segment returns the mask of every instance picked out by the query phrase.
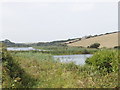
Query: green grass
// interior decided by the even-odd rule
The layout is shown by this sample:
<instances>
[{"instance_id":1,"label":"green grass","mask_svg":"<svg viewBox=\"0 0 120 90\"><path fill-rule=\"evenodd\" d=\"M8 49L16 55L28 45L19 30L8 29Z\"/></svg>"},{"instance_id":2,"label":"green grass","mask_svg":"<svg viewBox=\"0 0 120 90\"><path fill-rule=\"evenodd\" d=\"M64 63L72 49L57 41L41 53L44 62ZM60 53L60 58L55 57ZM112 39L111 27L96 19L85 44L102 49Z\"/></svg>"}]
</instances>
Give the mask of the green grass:
<instances>
[{"instance_id":1,"label":"green grass","mask_svg":"<svg viewBox=\"0 0 120 90\"><path fill-rule=\"evenodd\" d=\"M21 83L21 82L28 83L26 87L34 88L112 88L117 87L118 81L118 74L115 72L108 73L104 75L102 74L98 71L92 67L88 65L80 66L76 65L73 63L64 64L64 63L55 62L50 54L45 54L37 52L18 52L14 53L11 53L12 56L15 61L13 62L17 63L17 68L19 67L20 69L15 69L18 70L23 71L24 69L24 72L21 77L22 81L13 82L15 81L15 78L12 78L7 74L5 78L7 78L6 84L2 84L4 85L2 86L7 85L6 87L12 87L11 85L17 85L15 86L13 87L20 87L22 86L15 83ZM30 77L28 78L24 78L28 76ZM24 88L25 86L23 85L24 84L22 84ZM9 85L7 84L10 83ZM15 74L14 72L13 74ZM24 74L25 72L25 76ZM30 78L31 77L33 78Z\"/></svg>"}]
</instances>

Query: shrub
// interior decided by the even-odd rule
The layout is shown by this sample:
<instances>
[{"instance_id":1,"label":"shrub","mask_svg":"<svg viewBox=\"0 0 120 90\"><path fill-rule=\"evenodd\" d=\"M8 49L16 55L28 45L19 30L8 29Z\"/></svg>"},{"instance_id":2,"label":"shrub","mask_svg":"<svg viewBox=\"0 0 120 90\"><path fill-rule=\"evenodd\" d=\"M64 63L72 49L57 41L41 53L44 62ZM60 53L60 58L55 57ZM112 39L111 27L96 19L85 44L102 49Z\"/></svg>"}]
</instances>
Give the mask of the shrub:
<instances>
[{"instance_id":1,"label":"shrub","mask_svg":"<svg viewBox=\"0 0 120 90\"><path fill-rule=\"evenodd\" d=\"M113 48L120 49L120 46L116 46Z\"/></svg>"},{"instance_id":2,"label":"shrub","mask_svg":"<svg viewBox=\"0 0 120 90\"><path fill-rule=\"evenodd\" d=\"M99 43L95 43L91 45L90 44L90 48L97 48L101 45Z\"/></svg>"},{"instance_id":3,"label":"shrub","mask_svg":"<svg viewBox=\"0 0 120 90\"><path fill-rule=\"evenodd\" d=\"M114 72L118 71L118 52L115 50L103 50L99 51L92 56L92 57L87 59L86 62L88 64L92 66L93 66L93 68L97 69L97 70L106 72L111 73L109 72L116 71Z\"/></svg>"}]
</instances>

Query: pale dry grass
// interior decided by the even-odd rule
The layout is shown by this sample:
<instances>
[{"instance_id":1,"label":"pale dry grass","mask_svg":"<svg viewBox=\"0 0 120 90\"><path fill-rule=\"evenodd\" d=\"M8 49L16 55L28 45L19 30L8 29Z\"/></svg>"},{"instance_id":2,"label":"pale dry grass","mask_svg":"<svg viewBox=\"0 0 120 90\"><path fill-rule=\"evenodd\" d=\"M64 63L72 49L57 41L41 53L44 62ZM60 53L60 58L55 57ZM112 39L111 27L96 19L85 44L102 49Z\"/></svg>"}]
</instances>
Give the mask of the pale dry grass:
<instances>
[{"instance_id":1,"label":"pale dry grass","mask_svg":"<svg viewBox=\"0 0 120 90\"><path fill-rule=\"evenodd\" d=\"M117 33L108 34L100 36L88 38L89 39L83 39L76 42L70 43L66 45L71 46L80 46L87 47L91 45L92 44L96 43L100 43L100 48L104 47L108 48L112 48L116 46L118 46L119 39L117 38L120 38L120 34L119 36L120 32L119 31L119 34Z\"/></svg>"}]
</instances>

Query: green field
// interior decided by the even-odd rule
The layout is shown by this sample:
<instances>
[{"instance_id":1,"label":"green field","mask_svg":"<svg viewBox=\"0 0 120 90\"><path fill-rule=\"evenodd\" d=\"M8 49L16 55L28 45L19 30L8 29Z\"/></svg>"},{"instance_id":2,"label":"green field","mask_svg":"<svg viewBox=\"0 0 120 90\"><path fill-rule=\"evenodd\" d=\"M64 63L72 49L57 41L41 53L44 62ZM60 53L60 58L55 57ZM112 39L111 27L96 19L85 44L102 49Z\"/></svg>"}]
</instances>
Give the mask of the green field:
<instances>
[{"instance_id":1,"label":"green field","mask_svg":"<svg viewBox=\"0 0 120 90\"><path fill-rule=\"evenodd\" d=\"M73 63L61 63L53 60L52 55L52 54L37 52L29 51L31 52L9 52L5 50L4 49L2 53L3 59L3 65L2 72L3 70L2 79L3 79L2 86L4 88L113 88L118 87L118 51L116 50L100 50L95 53L92 58L88 59L87 60L85 65L83 66L76 65ZM111 71L109 72L107 71L108 67L106 66L104 66L107 61L111 66ZM95 62L95 60L100 60L100 62ZM108 57L110 56L111 58Z\"/></svg>"}]
</instances>

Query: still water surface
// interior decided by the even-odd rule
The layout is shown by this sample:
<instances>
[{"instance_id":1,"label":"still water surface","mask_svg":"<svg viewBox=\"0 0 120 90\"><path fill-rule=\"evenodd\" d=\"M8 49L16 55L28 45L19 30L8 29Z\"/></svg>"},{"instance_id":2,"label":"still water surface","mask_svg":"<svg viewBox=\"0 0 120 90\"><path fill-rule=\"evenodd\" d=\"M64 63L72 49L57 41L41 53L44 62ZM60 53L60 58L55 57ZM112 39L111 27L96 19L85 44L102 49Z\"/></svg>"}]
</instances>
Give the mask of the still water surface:
<instances>
[{"instance_id":1,"label":"still water surface","mask_svg":"<svg viewBox=\"0 0 120 90\"><path fill-rule=\"evenodd\" d=\"M66 63L73 62L77 65L84 65L85 64L85 60L93 55L91 54L80 54L78 55L57 55L53 56L55 60L59 60L61 62Z\"/></svg>"}]
</instances>

